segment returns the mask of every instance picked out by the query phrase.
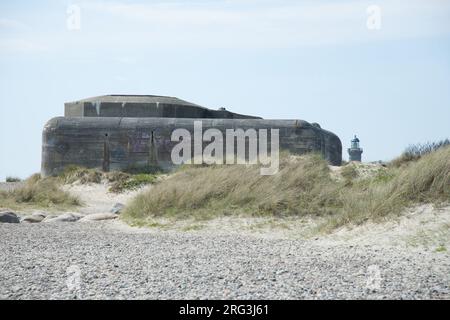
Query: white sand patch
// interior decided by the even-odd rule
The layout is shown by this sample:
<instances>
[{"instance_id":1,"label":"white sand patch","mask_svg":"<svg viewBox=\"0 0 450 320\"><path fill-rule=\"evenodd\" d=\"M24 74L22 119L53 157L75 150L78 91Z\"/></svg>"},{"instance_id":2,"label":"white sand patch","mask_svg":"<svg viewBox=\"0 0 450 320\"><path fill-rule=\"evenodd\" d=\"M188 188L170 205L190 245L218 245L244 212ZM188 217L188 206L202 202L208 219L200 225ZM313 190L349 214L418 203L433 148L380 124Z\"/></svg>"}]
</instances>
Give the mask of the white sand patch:
<instances>
[{"instance_id":1,"label":"white sand patch","mask_svg":"<svg viewBox=\"0 0 450 320\"><path fill-rule=\"evenodd\" d=\"M435 208L431 205L422 205L408 210L401 217L391 217L385 222L370 222L357 226L346 226L338 229L330 234L318 233L318 228L325 220L320 218L294 217L276 218L270 217L223 217L210 220L198 220L194 219L180 220L175 220L164 218L151 218L141 227L132 227L119 220L114 221L114 227L127 232L184 232L201 234L222 235L235 234L267 239L300 239L320 245L329 246L340 245L361 246L394 246L423 248L434 250L440 246L450 251L450 207L440 208Z\"/></svg>"},{"instance_id":2,"label":"white sand patch","mask_svg":"<svg viewBox=\"0 0 450 320\"><path fill-rule=\"evenodd\" d=\"M436 248L443 247L450 251L450 207L436 208L431 205L422 205L406 210L402 216L390 217L384 222L368 222L358 226L345 226L329 234L324 234L317 231L320 224L324 222L324 218L308 217L224 217L207 220L190 219L184 220L178 220L166 218L150 218L140 227L130 226L118 219L105 222L111 227L120 231L132 233L186 232L218 234L244 234L248 236L275 239L302 239L329 246L346 244L353 245L399 246ZM78 211L83 215L103 213L109 212L115 203L119 202L125 204L143 190L152 187L151 185L135 190L117 194L108 191L109 186L105 184L76 184L63 187L69 192L79 197L84 204Z\"/></svg>"},{"instance_id":3,"label":"white sand patch","mask_svg":"<svg viewBox=\"0 0 450 320\"><path fill-rule=\"evenodd\" d=\"M110 211L114 204L119 202L125 204L141 191L152 186L147 186L134 190L117 193L109 192L109 186L106 182L102 184L75 184L64 186L64 190L65 190L78 197L83 202L83 206L78 211L83 214L105 213Z\"/></svg>"}]
</instances>

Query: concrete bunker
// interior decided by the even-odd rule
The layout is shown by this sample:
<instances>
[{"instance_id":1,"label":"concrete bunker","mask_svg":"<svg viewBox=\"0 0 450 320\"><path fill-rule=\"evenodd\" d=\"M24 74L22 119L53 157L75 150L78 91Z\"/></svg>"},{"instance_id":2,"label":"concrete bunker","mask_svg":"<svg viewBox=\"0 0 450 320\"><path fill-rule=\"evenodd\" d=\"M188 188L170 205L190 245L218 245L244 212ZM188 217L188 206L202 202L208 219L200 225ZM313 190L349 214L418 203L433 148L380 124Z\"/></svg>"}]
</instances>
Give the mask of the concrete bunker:
<instances>
[{"instance_id":1,"label":"concrete bunker","mask_svg":"<svg viewBox=\"0 0 450 320\"><path fill-rule=\"evenodd\" d=\"M171 141L171 133L178 128L184 128L193 133L195 121L201 120L204 129L215 128L225 133L225 129L279 129L280 149L289 151L295 154L303 154L309 152L320 152L332 165L340 165L342 158L342 147L340 139L334 134L323 129L319 125L300 120L268 120L257 117L233 113L224 109L212 110L176 98L157 96L127 96L111 95L91 98L65 104L65 116L51 119L45 126L43 132L42 161L42 174L45 176L57 174L69 166L73 165L110 171L122 171L135 172L150 171L156 168L168 170L174 167L171 158L171 150L177 142Z\"/></svg>"}]
</instances>

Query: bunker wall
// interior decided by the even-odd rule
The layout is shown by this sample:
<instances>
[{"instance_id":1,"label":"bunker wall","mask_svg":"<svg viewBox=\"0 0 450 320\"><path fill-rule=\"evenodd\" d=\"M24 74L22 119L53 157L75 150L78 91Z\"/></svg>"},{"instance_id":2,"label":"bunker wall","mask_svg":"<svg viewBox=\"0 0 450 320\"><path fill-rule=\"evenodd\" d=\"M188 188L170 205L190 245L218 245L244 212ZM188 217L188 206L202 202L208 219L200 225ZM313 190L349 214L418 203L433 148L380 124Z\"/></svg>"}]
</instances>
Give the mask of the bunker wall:
<instances>
[{"instance_id":1,"label":"bunker wall","mask_svg":"<svg viewBox=\"0 0 450 320\"><path fill-rule=\"evenodd\" d=\"M332 133L314 126L302 120L270 120L248 119L202 119L180 118L125 118L109 117L105 118L59 117L49 121L43 130L42 169L42 174L46 176L59 173L66 167L70 165L102 169L106 171L114 170L125 171L144 171L150 168L170 169L174 166L171 160L171 150L178 142L170 141L173 130L180 128L187 129L193 137L194 127L194 121L202 121L203 132L210 128L219 129L225 137L226 129L279 129L280 149L289 151L295 154L302 154L312 151L320 152L332 165L340 165L341 161L342 149L341 143L338 137ZM204 146L210 143L204 141ZM270 135L268 141L270 143Z\"/></svg>"}]
</instances>

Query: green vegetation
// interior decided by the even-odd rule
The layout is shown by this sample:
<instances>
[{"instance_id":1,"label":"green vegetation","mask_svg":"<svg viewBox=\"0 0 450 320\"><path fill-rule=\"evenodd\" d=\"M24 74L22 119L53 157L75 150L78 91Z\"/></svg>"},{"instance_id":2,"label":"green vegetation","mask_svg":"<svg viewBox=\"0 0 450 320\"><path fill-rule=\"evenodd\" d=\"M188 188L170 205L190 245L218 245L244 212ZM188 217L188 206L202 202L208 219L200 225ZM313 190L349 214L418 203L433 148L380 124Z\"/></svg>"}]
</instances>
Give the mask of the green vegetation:
<instances>
[{"instance_id":1,"label":"green vegetation","mask_svg":"<svg viewBox=\"0 0 450 320\"><path fill-rule=\"evenodd\" d=\"M402 154L397 158L389 163L393 166L398 167L402 165L411 161L415 161L419 159L423 156L429 154L442 148L444 148L450 145L450 139L441 140L436 142L429 142L421 144L417 144L408 146Z\"/></svg>"},{"instance_id":2,"label":"green vegetation","mask_svg":"<svg viewBox=\"0 0 450 320\"><path fill-rule=\"evenodd\" d=\"M63 184L70 184L76 182L83 184L94 183L100 183L103 181L107 181L110 185L110 192L119 193L128 190L133 190L145 185L154 183L157 178L157 174L149 173L138 173L134 174L115 171L105 173L95 169L90 169L74 166L68 166L58 177Z\"/></svg>"},{"instance_id":3,"label":"green vegetation","mask_svg":"<svg viewBox=\"0 0 450 320\"><path fill-rule=\"evenodd\" d=\"M118 172L114 172L104 173L94 169L90 169L74 166L69 166L62 173L55 177L51 177L41 178L39 174L34 174L23 182L23 184L8 191L4 190L0 190L0 207L20 210L18 209L35 208L61 210L66 210L81 205L80 201L62 188L64 184L80 183L82 184L106 182L110 184L110 191L117 193L137 188L141 186L153 183L157 180L157 175L153 174L133 174ZM8 182L12 182L11 178Z\"/></svg>"},{"instance_id":4,"label":"green vegetation","mask_svg":"<svg viewBox=\"0 0 450 320\"><path fill-rule=\"evenodd\" d=\"M17 177L12 177L8 176L10 177L6 177L6 182L21 182L21 179Z\"/></svg>"},{"instance_id":5,"label":"green vegetation","mask_svg":"<svg viewBox=\"0 0 450 320\"><path fill-rule=\"evenodd\" d=\"M341 172L342 177L347 180L352 180L358 177L359 175L359 174L356 168L356 165L352 164L348 164L344 166L343 165Z\"/></svg>"},{"instance_id":6,"label":"green vegetation","mask_svg":"<svg viewBox=\"0 0 450 320\"><path fill-rule=\"evenodd\" d=\"M52 208L56 210L61 210L80 205L79 200L61 189L59 181L54 178L48 178L42 179L39 174L35 174L24 181L24 185L9 191L0 191L0 207L4 207L13 209L17 209L26 207L33 208Z\"/></svg>"},{"instance_id":7,"label":"green vegetation","mask_svg":"<svg viewBox=\"0 0 450 320\"><path fill-rule=\"evenodd\" d=\"M184 232L191 231L196 231L200 230L204 228L204 225L198 224L191 224L193 225L189 225L182 228L182 231L186 231Z\"/></svg>"},{"instance_id":8,"label":"green vegetation","mask_svg":"<svg viewBox=\"0 0 450 320\"><path fill-rule=\"evenodd\" d=\"M356 178L358 174L353 164L344 167L340 170L345 179L332 179L328 165L319 155L311 154L300 157L285 155L280 159L280 172L272 176L260 176L258 166L185 166L150 190L137 196L126 209L123 218L127 221L136 221L161 217L182 219L186 218L207 219L222 216L234 215L279 217L288 216L316 216L325 217L326 222L321 228L324 232L348 224L359 224L369 220L379 221L389 216L398 215L407 207L420 203L442 204L450 201L450 146L445 146L422 155L417 159L398 166L390 166L371 175Z\"/></svg>"},{"instance_id":9,"label":"green vegetation","mask_svg":"<svg viewBox=\"0 0 450 320\"><path fill-rule=\"evenodd\" d=\"M118 193L122 192L126 190L131 190L136 189L142 186L154 183L157 179L157 175L153 174L146 174L143 173L139 174L132 175L128 174L115 174L113 179L109 174L108 176L108 180L111 184L110 191L113 192Z\"/></svg>"},{"instance_id":10,"label":"green vegetation","mask_svg":"<svg viewBox=\"0 0 450 320\"><path fill-rule=\"evenodd\" d=\"M83 184L94 183L101 183L103 174L99 171L94 169L89 169L81 167L75 166L67 166L62 173L58 175L58 177L62 183L66 184L70 184L76 182Z\"/></svg>"}]
</instances>

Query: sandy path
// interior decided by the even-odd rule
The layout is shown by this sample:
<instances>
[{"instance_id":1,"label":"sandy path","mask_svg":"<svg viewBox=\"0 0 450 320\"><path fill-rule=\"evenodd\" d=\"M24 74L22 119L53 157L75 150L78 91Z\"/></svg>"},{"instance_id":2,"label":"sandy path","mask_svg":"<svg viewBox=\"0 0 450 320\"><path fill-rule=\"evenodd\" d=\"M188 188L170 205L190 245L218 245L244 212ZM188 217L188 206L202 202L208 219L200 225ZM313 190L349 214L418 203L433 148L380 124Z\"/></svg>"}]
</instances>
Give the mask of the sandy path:
<instances>
[{"instance_id":1,"label":"sandy path","mask_svg":"<svg viewBox=\"0 0 450 320\"><path fill-rule=\"evenodd\" d=\"M74 184L69 186L65 186L64 189L79 198L83 202L83 206L76 211L82 214L105 213L110 211L114 204L119 203L125 204L142 190L151 186L149 186L135 190L117 194L108 191L109 187L107 184Z\"/></svg>"}]
</instances>

